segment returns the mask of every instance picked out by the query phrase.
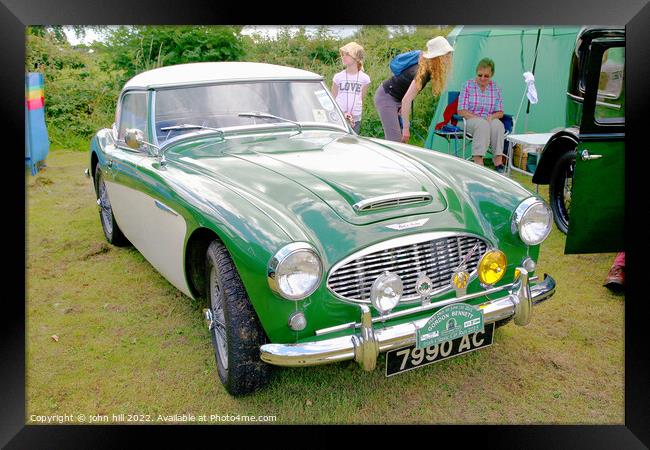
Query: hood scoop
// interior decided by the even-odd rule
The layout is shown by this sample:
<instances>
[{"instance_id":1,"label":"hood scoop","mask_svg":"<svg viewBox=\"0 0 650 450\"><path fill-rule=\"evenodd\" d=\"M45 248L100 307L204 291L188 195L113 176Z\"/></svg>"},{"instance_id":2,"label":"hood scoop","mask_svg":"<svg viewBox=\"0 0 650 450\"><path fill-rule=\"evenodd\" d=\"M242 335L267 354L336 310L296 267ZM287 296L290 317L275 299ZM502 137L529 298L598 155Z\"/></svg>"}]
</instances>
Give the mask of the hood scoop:
<instances>
[{"instance_id":1,"label":"hood scoop","mask_svg":"<svg viewBox=\"0 0 650 450\"><path fill-rule=\"evenodd\" d=\"M432 202L433 198L432 195L426 192L420 191L422 192L408 192L385 195L362 200L353 205L354 210L357 212L375 211L395 207L401 206L401 207L413 205L421 206L421 204Z\"/></svg>"}]
</instances>

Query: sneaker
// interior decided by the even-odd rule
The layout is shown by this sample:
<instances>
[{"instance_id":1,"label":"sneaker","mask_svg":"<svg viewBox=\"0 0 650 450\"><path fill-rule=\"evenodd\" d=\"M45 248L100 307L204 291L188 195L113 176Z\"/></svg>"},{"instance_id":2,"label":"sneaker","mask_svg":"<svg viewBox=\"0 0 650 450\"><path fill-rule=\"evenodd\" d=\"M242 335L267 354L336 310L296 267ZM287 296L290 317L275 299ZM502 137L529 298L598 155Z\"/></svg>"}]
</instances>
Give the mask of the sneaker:
<instances>
[{"instance_id":1,"label":"sneaker","mask_svg":"<svg viewBox=\"0 0 650 450\"><path fill-rule=\"evenodd\" d=\"M503 174L505 171L505 165L501 164L502 165L495 166L495 169L497 173Z\"/></svg>"},{"instance_id":2,"label":"sneaker","mask_svg":"<svg viewBox=\"0 0 650 450\"><path fill-rule=\"evenodd\" d=\"M607 277L603 285L609 289L614 292L623 292L625 285L625 278L624 267L616 265L617 266L612 266L608 273Z\"/></svg>"}]
</instances>

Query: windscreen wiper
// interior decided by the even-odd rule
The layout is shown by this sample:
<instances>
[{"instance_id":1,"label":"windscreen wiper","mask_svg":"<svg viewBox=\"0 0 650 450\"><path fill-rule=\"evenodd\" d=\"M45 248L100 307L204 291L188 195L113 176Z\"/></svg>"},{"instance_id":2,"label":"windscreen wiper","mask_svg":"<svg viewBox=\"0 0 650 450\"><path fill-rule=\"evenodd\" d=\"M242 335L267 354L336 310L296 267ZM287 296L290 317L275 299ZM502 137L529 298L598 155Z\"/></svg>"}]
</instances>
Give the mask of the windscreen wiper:
<instances>
[{"instance_id":1,"label":"windscreen wiper","mask_svg":"<svg viewBox=\"0 0 650 450\"><path fill-rule=\"evenodd\" d=\"M270 119L274 119L287 122L294 124L298 127L300 133L302 131L302 127L300 123L295 121L278 116L273 115L268 113L256 112L254 111L252 112L239 113L238 116L243 117L266 118Z\"/></svg>"},{"instance_id":2,"label":"windscreen wiper","mask_svg":"<svg viewBox=\"0 0 650 450\"><path fill-rule=\"evenodd\" d=\"M188 124L182 124L180 125L171 126L167 127L164 127L159 130L164 131L176 131L180 130L199 129L203 129L220 132L223 139L225 132L221 129L209 127L200 125Z\"/></svg>"}]
</instances>

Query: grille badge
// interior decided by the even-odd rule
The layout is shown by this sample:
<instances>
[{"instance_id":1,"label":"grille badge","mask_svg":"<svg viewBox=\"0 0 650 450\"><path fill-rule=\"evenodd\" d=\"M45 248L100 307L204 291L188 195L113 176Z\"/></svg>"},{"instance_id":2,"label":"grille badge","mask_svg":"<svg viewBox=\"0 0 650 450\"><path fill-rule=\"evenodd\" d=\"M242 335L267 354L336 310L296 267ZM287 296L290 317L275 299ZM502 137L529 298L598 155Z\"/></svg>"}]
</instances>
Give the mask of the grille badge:
<instances>
[{"instance_id":1,"label":"grille badge","mask_svg":"<svg viewBox=\"0 0 650 450\"><path fill-rule=\"evenodd\" d=\"M415 285L415 289L417 293L421 296L422 300L422 306L430 303L429 295L433 289L433 284L430 278L426 274L425 272L421 272L418 274L418 278Z\"/></svg>"}]
</instances>

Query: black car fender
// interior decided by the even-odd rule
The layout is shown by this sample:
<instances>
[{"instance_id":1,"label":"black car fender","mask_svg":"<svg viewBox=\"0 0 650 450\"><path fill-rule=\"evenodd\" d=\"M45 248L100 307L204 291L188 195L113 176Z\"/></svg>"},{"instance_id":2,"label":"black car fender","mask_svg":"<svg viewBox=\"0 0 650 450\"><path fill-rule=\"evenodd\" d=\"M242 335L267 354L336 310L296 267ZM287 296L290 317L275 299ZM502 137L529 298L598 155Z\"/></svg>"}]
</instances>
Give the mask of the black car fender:
<instances>
[{"instance_id":1,"label":"black car fender","mask_svg":"<svg viewBox=\"0 0 650 450\"><path fill-rule=\"evenodd\" d=\"M532 180L536 184L549 184L553 168L560 157L567 152L574 151L577 147L579 139L572 131L562 130L551 137L544 147Z\"/></svg>"}]
</instances>

